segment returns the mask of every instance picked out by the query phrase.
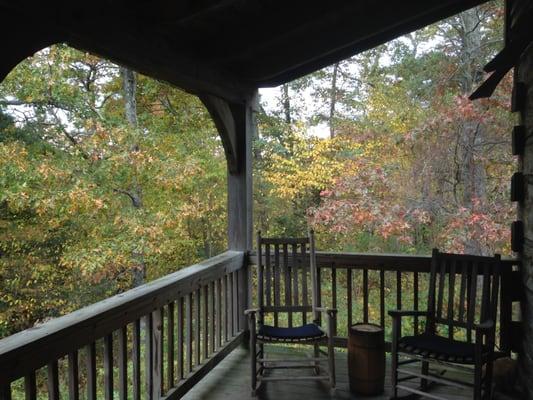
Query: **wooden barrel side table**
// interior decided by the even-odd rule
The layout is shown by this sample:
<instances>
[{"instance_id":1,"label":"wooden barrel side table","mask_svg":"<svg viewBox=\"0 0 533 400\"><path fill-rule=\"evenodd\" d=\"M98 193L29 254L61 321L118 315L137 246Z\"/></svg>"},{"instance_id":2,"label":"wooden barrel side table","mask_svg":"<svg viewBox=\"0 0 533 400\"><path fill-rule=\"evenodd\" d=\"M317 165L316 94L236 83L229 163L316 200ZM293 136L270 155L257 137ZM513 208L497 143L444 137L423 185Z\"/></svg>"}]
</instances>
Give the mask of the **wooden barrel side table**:
<instances>
[{"instance_id":1,"label":"wooden barrel side table","mask_svg":"<svg viewBox=\"0 0 533 400\"><path fill-rule=\"evenodd\" d=\"M385 354L384 331L379 325L358 323L349 327L348 350L348 365L350 390L355 393L367 395L376 395L384 392L385 366Z\"/></svg>"}]
</instances>

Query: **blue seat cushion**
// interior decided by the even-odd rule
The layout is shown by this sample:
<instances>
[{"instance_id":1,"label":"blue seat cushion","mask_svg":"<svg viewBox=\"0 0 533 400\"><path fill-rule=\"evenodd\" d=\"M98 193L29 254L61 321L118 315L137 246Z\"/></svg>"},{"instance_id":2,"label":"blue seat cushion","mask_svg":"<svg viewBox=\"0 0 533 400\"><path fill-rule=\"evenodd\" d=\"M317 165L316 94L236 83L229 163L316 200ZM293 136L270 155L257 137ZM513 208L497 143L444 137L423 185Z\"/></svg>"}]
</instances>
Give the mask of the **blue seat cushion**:
<instances>
[{"instance_id":1,"label":"blue seat cushion","mask_svg":"<svg viewBox=\"0 0 533 400\"><path fill-rule=\"evenodd\" d=\"M257 334L258 338L265 340L294 341L301 341L317 339L325 336L325 334L318 325L311 323L301 326L288 328L286 327L277 327L266 325L260 326Z\"/></svg>"},{"instance_id":2,"label":"blue seat cushion","mask_svg":"<svg viewBox=\"0 0 533 400\"><path fill-rule=\"evenodd\" d=\"M426 334L402 337L398 343L399 350L409 353L419 354L431 358L447 361L461 363L473 363L475 355L475 344L471 343L454 340L436 335ZM488 350L485 346L482 351L484 354Z\"/></svg>"}]
</instances>

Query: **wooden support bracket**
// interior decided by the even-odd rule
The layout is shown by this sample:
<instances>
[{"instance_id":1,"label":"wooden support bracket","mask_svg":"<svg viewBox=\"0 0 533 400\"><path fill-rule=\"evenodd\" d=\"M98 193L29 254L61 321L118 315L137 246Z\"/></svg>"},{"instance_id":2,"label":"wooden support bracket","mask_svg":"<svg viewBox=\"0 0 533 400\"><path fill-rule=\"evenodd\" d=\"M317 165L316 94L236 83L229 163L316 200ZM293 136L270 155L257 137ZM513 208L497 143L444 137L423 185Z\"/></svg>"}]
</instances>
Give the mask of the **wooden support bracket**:
<instances>
[{"instance_id":1,"label":"wooden support bracket","mask_svg":"<svg viewBox=\"0 0 533 400\"><path fill-rule=\"evenodd\" d=\"M235 173L239 171L239 154L236 122L233 114L228 102L215 96L206 94L199 97L209 112L213 120L221 138L225 153L230 173Z\"/></svg>"}]
</instances>

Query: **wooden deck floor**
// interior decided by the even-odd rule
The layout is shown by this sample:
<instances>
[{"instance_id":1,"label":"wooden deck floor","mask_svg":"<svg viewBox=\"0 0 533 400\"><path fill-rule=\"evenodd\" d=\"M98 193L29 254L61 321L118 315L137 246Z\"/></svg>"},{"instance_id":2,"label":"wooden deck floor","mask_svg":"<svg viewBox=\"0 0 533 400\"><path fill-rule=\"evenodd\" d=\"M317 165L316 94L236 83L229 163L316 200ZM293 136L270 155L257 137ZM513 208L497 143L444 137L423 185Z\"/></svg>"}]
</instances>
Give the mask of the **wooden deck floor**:
<instances>
[{"instance_id":1,"label":"wooden deck floor","mask_svg":"<svg viewBox=\"0 0 533 400\"><path fill-rule=\"evenodd\" d=\"M243 347L239 347L235 350L221 363L215 368L186 395L183 399L192 400L204 399L216 400L252 399L250 385L250 362L248 350ZM377 400L390 399L390 384L388 370L388 364L385 386L385 391L381 396L368 397L351 394L349 390L346 353L342 351L336 352L337 386L335 393L331 396L328 385L322 382L296 381L267 382L263 385L255 399L260 400L266 399L275 400L296 400L303 399L307 400L322 399L359 399L363 398ZM471 394L458 388L436 386L432 388L432 393L444 395L451 400L465 400L471 398ZM292 348L285 348L280 350L278 345L276 352L272 349L269 355L280 356L289 352L305 356L305 351ZM293 370L288 373L310 374L308 370Z\"/></svg>"}]
</instances>

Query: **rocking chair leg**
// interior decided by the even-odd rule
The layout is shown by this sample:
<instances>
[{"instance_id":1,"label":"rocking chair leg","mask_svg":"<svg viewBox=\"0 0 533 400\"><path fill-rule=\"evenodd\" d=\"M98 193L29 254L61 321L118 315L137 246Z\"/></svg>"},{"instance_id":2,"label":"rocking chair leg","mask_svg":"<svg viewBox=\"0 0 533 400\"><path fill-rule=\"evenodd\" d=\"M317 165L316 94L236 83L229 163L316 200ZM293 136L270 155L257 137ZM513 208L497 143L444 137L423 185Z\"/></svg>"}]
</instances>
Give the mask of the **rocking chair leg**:
<instances>
[{"instance_id":1,"label":"rocking chair leg","mask_svg":"<svg viewBox=\"0 0 533 400\"><path fill-rule=\"evenodd\" d=\"M429 362L425 361L423 361L422 364L422 371L421 371L423 375L428 375L429 371ZM421 384L420 386L422 391L427 391L428 387L428 380L423 378L421 380Z\"/></svg>"},{"instance_id":2,"label":"rocking chair leg","mask_svg":"<svg viewBox=\"0 0 533 400\"><path fill-rule=\"evenodd\" d=\"M398 342L401 331L400 319L393 318L392 332L391 355L391 374L392 394L392 398L395 399L398 397L397 381L398 377L397 366L398 368Z\"/></svg>"},{"instance_id":3,"label":"rocking chair leg","mask_svg":"<svg viewBox=\"0 0 533 400\"><path fill-rule=\"evenodd\" d=\"M477 362L476 362L474 374L474 388L473 399L476 400L481 400L482 398L481 393L482 395L482 367L481 363Z\"/></svg>"},{"instance_id":4,"label":"rocking chair leg","mask_svg":"<svg viewBox=\"0 0 533 400\"><path fill-rule=\"evenodd\" d=\"M392 398L395 399L398 397L397 381L398 375L397 369L398 361L398 355L397 351L396 346L393 346L391 354L391 374L392 394Z\"/></svg>"},{"instance_id":5,"label":"rocking chair leg","mask_svg":"<svg viewBox=\"0 0 533 400\"><path fill-rule=\"evenodd\" d=\"M262 343L260 343L258 347L259 347L259 350L260 358L265 358L264 353L264 344ZM259 373L261 375L263 375L264 371L261 364L260 368L261 366Z\"/></svg>"},{"instance_id":6,"label":"rocking chair leg","mask_svg":"<svg viewBox=\"0 0 533 400\"><path fill-rule=\"evenodd\" d=\"M335 369L334 350L333 339L332 337L328 337L328 359L329 375L330 389L334 389L336 385L335 374Z\"/></svg>"},{"instance_id":7,"label":"rocking chair leg","mask_svg":"<svg viewBox=\"0 0 533 400\"><path fill-rule=\"evenodd\" d=\"M314 357L317 358L320 356L319 345L320 344L316 343L312 346L314 346ZM320 366L318 361L315 361L315 372L318 376L320 373Z\"/></svg>"},{"instance_id":8,"label":"rocking chair leg","mask_svg":"<svg viewBox=\"0 0 533 400\"><path fill-rule=\"evenodd\" d=\"M256 396L257 386L257 346L256 329L256 325L255 316L256 315L252 314L249 319L250 340L251 362L251 382L252 396Z\"/></svg>"},{"instance_id":9,"label":"rocking chair leg","mask_svg":"<svg viewBox=\"0 0 533 400\"><path fill-rule=\"evenodd\" d=\"M483 383L484 389L483 398L488 400L492 398L492 379L493 367L493 363L494 362L490 361L486 363L485 370L485 374Z\"/></svg>"}]
</instances>

